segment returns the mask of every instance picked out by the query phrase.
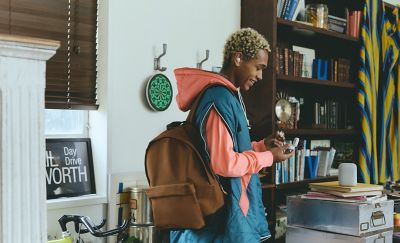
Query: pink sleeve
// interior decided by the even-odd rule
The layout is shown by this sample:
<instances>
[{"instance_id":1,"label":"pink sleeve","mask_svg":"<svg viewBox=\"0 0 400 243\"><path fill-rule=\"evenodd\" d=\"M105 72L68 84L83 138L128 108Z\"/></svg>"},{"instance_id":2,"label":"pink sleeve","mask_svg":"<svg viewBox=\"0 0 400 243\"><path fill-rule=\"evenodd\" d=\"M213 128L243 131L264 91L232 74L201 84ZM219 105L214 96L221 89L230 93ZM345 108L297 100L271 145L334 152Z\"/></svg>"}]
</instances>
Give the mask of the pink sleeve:
<instances>
[{"instance_id":1,"label":"pink sleeve","mask_svg":"<svg viewBox=\"0 0 400 243\"><path fill-rule=\"evenodd\" d=\"M273 157L270 151L260 152L256 152L251 150L242 152L241 153L233 151L233 144L232 139L224 123L216 111L212 109L209 115L206 126L206 138L211 160L211 167L216 174L227 177L240 177L249 174L258 173L261 169L272 165L273 161Z\"/></svg>"}]
</instances>

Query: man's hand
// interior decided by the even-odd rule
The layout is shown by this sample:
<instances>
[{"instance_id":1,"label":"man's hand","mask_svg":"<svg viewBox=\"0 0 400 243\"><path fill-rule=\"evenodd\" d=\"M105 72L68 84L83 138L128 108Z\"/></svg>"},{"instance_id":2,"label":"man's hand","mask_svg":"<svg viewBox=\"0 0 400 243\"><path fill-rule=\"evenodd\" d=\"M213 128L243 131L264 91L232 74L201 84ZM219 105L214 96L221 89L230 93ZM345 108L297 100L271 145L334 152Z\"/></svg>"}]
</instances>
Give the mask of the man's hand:
<instances>
[{"instance_id":1,"label":"man's hand","mask_svg":"<svg viewBox=\"0 0 400 243\"><path fill-rule=\"evenodd\" d=\"M286 144L282 146L276 146L268 150L272 153L273 157L273 160L274 162L278 162L283 161L295 155L295 151L293 149L293 151L289 153L285 153L285 152L290 146L290 144Z\"/></svg>"},{"instance_id":2,"label":"man's hand","mask_svg":"<svg viewBox=\"0 0 400 243\"><path fill-rule=\"evenodd\" d=\"M268 136L264 139L264 144L267 150L271 150L271 148L276 147L280 147L284 145L285 137L284 133L282 131L278 131L274 134L272 134Z\"/></svg>"}]
</instances>

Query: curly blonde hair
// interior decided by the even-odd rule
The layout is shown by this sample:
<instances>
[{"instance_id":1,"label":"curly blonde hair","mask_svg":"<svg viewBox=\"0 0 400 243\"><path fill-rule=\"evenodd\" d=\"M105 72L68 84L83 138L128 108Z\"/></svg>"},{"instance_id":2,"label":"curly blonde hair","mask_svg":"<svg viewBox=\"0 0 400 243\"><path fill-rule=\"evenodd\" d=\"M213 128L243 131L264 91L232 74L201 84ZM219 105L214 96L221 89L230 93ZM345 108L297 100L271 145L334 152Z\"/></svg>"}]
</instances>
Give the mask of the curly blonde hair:
<instances>
[{"instance_id":1,"label":"curly blonde hair","mask_svg":"<svg viewBox=\"0 0 400 243\"><path fill-rule=\"evenodd\" d=\"M241 52L245 60L249 60L256 57L258 50L263 49L270 53L270 46L267 40L259 33L255 30L251 28L243 28L236 31L229 36L225 44L224 49L224 53L223 66L229 64L232 55L237 52Z\"/></svg>"}]
</instances>

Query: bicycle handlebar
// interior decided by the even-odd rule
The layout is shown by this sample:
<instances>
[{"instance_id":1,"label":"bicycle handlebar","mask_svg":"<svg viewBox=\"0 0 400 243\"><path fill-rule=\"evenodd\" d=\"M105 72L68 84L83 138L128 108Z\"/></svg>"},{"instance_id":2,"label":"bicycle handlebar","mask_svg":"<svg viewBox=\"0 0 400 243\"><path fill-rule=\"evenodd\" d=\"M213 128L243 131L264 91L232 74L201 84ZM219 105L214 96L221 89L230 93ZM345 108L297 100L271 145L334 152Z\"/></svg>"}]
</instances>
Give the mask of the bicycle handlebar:
<instances>
[{"instance_id":1,"label":"bicycle handlebar","mask_svg":"<svg viewBox=\"0 0 400 243\"><path fill-rule=\"evenodd\" d=\"M80 233L83 234L90 232L88 228L87 228L85 224L86 229L80 229L79 224L79 222L75 222L75 231ZM93 229L95 230L99 230L105 225L106 221L104 218L101 223L98 225L97 226L93 225ZM89 219L90 221L90 218Z\"/></svg>"},{"instance_id":2,"label":"bicycle handlebar","mask_svg":"<svg viewBox=\"0 0 400 243\"><path fill-rule=\"evenodd\" d=\"M82 234L90 232L90 233L96 237L104 237L119 233L123 231L129 226L130 222L130 220L125 220L122 225L117 227L117 228L107 231L101 231L100 228L104 226L106 221L104 218L100 224L96 226L89 217L85 216L73 215L64 215L58 220L60 225L63 232L67 231L66 223L73 222L75 223L75 231ZM81 223L87 228L85 229L79 229L79 224Z\"/></svg>"}]
</instances>

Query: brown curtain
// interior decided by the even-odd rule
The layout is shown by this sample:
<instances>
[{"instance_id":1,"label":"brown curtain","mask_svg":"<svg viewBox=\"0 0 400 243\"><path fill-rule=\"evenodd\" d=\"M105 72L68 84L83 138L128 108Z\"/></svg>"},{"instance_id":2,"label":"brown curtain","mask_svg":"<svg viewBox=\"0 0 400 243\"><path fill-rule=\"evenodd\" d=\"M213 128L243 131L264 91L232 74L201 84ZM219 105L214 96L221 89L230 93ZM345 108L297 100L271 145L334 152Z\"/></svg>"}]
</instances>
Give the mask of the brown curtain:
<instances>
[{"instance_id":1,"label":"brown curtain","mask_svg":"<svg viewBox=\"0 0 400 243\"><path fill-rule=\"evenodd\" d=\"M57 51L56 55L47 62L45 104L46 108L63 109L98 109L96 98L96 78L97 74L96 70L97 48L96 44L97 24L97 0L0 0L0 32L4 33L34 37L58 40L61 42L61 46Z\"/></svg>"}]
</instances>

